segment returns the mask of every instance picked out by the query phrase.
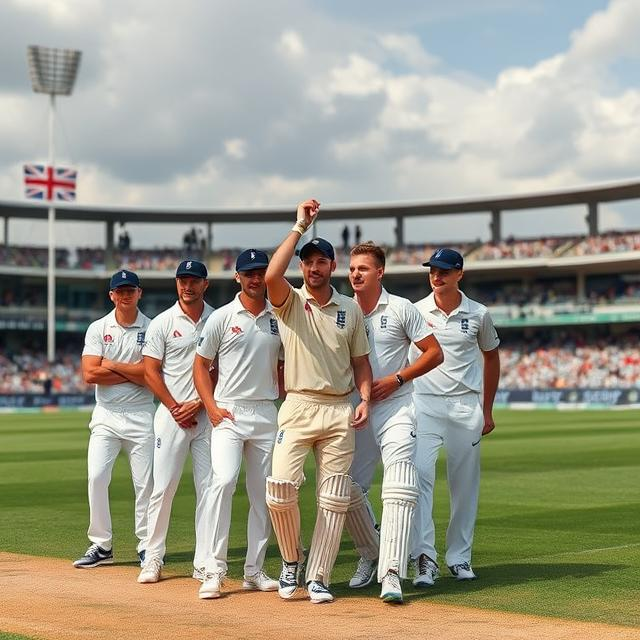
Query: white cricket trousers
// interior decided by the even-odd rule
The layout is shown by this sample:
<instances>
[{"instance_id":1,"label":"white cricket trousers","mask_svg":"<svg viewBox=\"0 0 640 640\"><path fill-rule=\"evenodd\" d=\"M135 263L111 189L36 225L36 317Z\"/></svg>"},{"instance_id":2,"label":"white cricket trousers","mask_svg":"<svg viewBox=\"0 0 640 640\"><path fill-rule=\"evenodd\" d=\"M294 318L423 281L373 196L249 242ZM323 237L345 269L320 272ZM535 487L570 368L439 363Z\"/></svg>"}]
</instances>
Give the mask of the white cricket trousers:
<instances>
[{"instance_id":1,"label":"white cricket trousers","mask_svg":"<svg viewBox=\"0 0 640 640\"><path fill-rule=\"evenodd\" d=\"M163 559L166 551L166 542L173 499L177 490L187 456L191 450L196 499L195 520L196 541L194 559L194 567L203 568L206 556L206 535L204 530L205 520L203 516L206 491L210 481L211 469L211 458L210 443L211 425L204 409L197 416L197 425L187 429L180 427L175 421L166 407L161 404L156 411L154 421L155 443L154 451L153 490L149 504L148 527L149 534L146 547L146 559L154 558Z\"/></svg>"},{"instance_id":2,"label":"white cricket trousers","mask_svg":"<svg viewBox=\"0 0 640 640\"><path fill-rule=\"evenodd\" d=\"M350 474L352 478L366 494L370 488L377 465L382 457L383 468L402 460L414 461L416 446L416 420L411 393L396 398L392 397L382 401L371 403L368 427L355 432L355 452Z\"/></svg>"},{"instance_id":3,"label":"white cricket trousers","mask_svg":"<svg viewBox=\"0 0 640 640\"><path fill-rule=\"evenodd\" d=\"M232 498L235 491L243 456L245 460L246 489L249 502L249 510L247 526L247 552L244 567L244 576L251 576L262 569L271 531L271 523L266 502L266 478L270 475L272 454L277 426L277 410L273 401L243 401L217 402L218 406L227 410L234 416L235 422L225 419L212 429L211 440L212 475L206 499L207 541L208 553L205 566L207 572L227 572L227 556L232 507Z\"/></svg>"},{"instance_id":4,"label":"white cricket trousers","mask_svg":"<svg viewBox=\"0 0 640 640\"><path fill-rule=\"evenodd\" d=\"M88 494L90 514L88 533L89 540L107 550L112 549L112 524L109 503L109 489L114 463L122 448L129 459L135 495L135 533L139 540L137 550L142 550L147 536L147 511L153 483L152 471L154 438L153 433L153 419L154 405L141 406L132 412L130 408L114 410L98 405L94 408L89 426L90 434L88 449Z\"/></svg>"},{"instance_id":5,"label":"white cricket trousers","mask_svg":"<svg viewBox=\"0 0 640 640\"><path fill-rule=\"evenodd\" d=\"M418 426L416 462L419 492L413 526L412 557L416 558L423 552L436 562L435 531L432 511L436 464L440 448L444 445L446 451L447 475L450 499L450 518L446 536L446 549L445 562L449 566L471 561L472 545L478 506L480 475L480 443L484 421L479 395L474 393L446 397L429 394L413 394Z\"/></svg>"}]
</instances>

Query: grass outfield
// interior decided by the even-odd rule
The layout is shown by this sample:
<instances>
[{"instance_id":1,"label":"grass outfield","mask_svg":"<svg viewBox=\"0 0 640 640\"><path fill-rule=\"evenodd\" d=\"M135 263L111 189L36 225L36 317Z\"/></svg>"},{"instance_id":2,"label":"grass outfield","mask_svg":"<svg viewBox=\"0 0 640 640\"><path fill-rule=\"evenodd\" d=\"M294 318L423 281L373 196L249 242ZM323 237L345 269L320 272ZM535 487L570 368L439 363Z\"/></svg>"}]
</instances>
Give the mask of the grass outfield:
<instances>
[{"instance_id":1,"label":"grass outfield","mask_svg":"<svg viewBox=\"0 0 640 640\"><path fill-rule=\"evenodd\" d=\"M428 591L418 591L405 582L406 600L425 599L458 605L628 625L640 625L640 494L639 487L640 411L555 412L551 411L498 411L496 432L483 443L483 472L480 509L474 549L474 567L480 579L462 584L445 575ZM87 545L86 455L88 415L79 413L0 414L0 550L73 559L83 553ZM190 574L193 543L194 497L189 467L174 501L165 573ZM115 535L114 549L117 563L136 564L133 530L133 493L126 459L118 458L110 491ZM236 493L230 547L230 576L239 578L242 574L247 502L242 480ZM357 560L348 539L344 538L334 575L335 592L339 595L364 595L345 588ZM436 524L441 554L448 511L444 467L441 461L436 499ZM306 471L309 480L301 491L305 540L309 541L313 518L313 468L310 457ZM266 567L275 576L279 571L277 545L271 544ZM379 514L379 473L371 496ZM377 598L377 585L363 591Z\"/></svg>"}]
</instances>

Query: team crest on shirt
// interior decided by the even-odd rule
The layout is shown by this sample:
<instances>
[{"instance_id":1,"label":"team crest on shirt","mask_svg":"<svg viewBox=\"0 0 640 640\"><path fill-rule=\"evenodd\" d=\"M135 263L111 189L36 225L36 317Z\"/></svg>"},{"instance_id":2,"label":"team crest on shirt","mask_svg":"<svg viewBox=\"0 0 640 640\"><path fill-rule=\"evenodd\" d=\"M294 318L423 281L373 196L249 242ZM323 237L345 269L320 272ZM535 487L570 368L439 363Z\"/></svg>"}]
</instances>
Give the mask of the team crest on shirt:
<instances>
[{"instance_id":1,"label":"team crest on shirt","mask_svg":"<svg viewBox=\"0 0 640 640\"><path fill-rule=\"evenodd\" d=\"M277 444L281 444L283 440L284 434L284 430L281 429L278 433L277 438Z\"/></svg>"},{"instance_id":2,"label":"team crest on shirt","mask_svg":"<svg viewBox=\"0 0 640 640\"><path fill-rule=\"evenodd\" d=\"M336 325L341 329L345 328L346 324L346 311L344 310L339 310L337 311L336 320Z\"/></svg>"},{"instance_id":3,"label":"team crest on shirt","mask_svg":"<svg viewBox=\"0 0 640 640\"><path fill-rule=\"evenodd\" d=\"M106 334L103 336L103 340L105 343L109 343L113 342L113 339L111 335L110 334Z\"/></svg>"},{"instance_id":4,"label":"team crest on shirt","mask_svg":"<svg viewBox=\"0 0 640 640\"><path fill-rule=\"evenodd\" d=\"M460 328L461 332L466 333L468 333L469 329L469 319L465 318L461 318L460 323Z\"/></svg>"},{"instance_id":5,"label":"team crest on shirt","mask_svg":"<svg viewBox=\"0 0 640 640\"><path fill-rule=\"evenodd\" d=\"M161 448L161 438L159 437L157 437L156 442L156 448Z\"/></svg>"},{"instance_id":6,"label":"team crest on shirt","mask_svg":"<svg viewBox=\"0 0 640 640\"><path fill-rule=\"evenodd\" d=\"M137 335L136 341L138 346L144 346L145 342L145 333L144 331L142 332L138 332Z\"/></svg>"},{"instance_id":7,"label":"team crest on shirt","mask_svg":"<svg viewBox=\"0 0 640 640\"><path fill-rule=\"evenodd\" d=\"M269 323L270 321L270 331L272 335L279 335L279 331L277 321L275 318L270 318Z\"/></svg>"},{"instance_id":8,"label":"team crest on shirt","mask_svg":"<svg viewBox=\"0 0 640 640\"><path fill-rule=\"evenodd\" d=\"M182 337L182 335L177 329L173 331L173 337L176 338Z\"/></svg>"},{"instance_id":9,"label":"team crest on shirt","mask_svg":"<svg viewBox=\"0 0 640 640\"><path fill-rule=\"evenodd\" d=\"M384 329L383 330L387 328L388 320L388 316L382 315L380 318L380 329Z\"/></svg>"}]
</instances>

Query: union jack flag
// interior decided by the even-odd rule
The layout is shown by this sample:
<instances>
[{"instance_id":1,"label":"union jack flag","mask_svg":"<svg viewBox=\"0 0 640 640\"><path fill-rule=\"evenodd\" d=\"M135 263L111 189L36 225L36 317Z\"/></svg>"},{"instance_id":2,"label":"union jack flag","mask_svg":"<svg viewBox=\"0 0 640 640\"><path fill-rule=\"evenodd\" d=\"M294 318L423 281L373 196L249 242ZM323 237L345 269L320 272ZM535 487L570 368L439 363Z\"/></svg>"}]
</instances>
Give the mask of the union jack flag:
<instances>
[{"instance_id":1,"label":"union jack flag","mask_svg":"<svg viewBox=\"0 0 640 640\"><path fill-rule=\"evenodd\" d=\"M25 197L33 199L50 200L75 201L76 193L76 185L77 171L69 168L57 168L35 164L25 164L24 169Z\"/></svg>"}]
</instances>

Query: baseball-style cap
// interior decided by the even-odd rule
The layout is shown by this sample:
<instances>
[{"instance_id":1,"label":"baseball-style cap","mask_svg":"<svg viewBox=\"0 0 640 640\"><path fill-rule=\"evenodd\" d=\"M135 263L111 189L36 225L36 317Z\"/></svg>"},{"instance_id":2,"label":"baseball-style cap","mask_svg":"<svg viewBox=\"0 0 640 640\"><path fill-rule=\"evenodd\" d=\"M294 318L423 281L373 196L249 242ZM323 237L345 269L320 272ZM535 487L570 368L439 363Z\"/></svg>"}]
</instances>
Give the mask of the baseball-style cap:
<instances>
[{"instance_id":1,"label":"baseball-style cap","mask_svg":"<svg viewBox=\"0 0 640 640\"><path fill-rule=\"evenodd\" d=\"M463 269L463 258L461 254L452 249L446 248L436 250L427 262L423 263L423 266L435 267L447 270L454 269Z\"/></svg>"},{"instance_id":2,"label":"baseball-style cap","mask_svg":"<svg viewBox=\"0 0 640 640\"><path fill-rule=\"evenodd\" d=\"M201 262L193 260L186 260L180 263L176 271L176 277L183 276L189 276L206 279L208 276L207 267Z\"/></svg>"},{"instance_id":3,"label":"baseball-style cap","mask_svg":"<svg viewBox=\"0 0 640 640\"><path fill-rule=\"evenodd\" d=\"M134 272L126 270L121 270L113 274L110 281L110 290L113 290L119 287L124 286L139 287L140 285L138 276Z\"/></svg>"},{"instance_id":4,"label":"baseball-style cap","mask_svg":"<svg viewBox=\"0 0 640 640\"><path fill-rule=\"evenodd\" d=\"M258 269L267 268L269 261L269 259L266 253L262 251L254 249L247 249L240 254L237 259L235 268L236 272L243 272Z\"/></svg>"},{"instance_id":5,"label":"baseball-style cap","mask_svg":"<svg viewBox=\"0 0 640 640\"><path fill-rule=\"evenodd\" d=\"M333 261L335 258L335 252L333 246L326 240L322 238L315 238L307 243L300 249L299 254L300 259L305 259L308 255L314 251L318 251Z\"/></svg>"}]
</instances>

